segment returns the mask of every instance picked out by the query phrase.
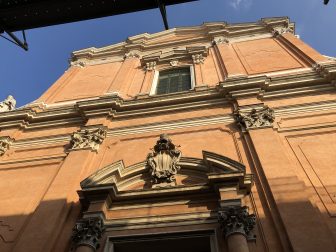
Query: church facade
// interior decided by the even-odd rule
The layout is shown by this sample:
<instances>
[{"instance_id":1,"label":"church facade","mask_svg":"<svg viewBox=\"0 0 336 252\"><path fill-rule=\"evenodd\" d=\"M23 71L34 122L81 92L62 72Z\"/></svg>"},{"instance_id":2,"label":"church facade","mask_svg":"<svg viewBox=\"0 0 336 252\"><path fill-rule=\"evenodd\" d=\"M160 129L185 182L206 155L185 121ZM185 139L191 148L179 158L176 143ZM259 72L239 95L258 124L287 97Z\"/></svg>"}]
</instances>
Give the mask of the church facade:
<instances>
[{"instance_id":1,"label":"church facade","mask_svg":"<svg viewBox=\"0 0 336 252\"><path fill-rule=\"evenodd\" d=\"M37 100L23 107L15 109L15 100L11 96L0 104L0 251L30 251L123 252L127 251L226 252L299 251L336 251L336 167L336 59L321 55L295 35L295 25L286 17L262 19L254 23L232 24L212 22L193 27L181 27L153 34L142 34L130 37L124 42L100 48L90 48L73 52L68 70Z\"/></svg>"}]
</instances>

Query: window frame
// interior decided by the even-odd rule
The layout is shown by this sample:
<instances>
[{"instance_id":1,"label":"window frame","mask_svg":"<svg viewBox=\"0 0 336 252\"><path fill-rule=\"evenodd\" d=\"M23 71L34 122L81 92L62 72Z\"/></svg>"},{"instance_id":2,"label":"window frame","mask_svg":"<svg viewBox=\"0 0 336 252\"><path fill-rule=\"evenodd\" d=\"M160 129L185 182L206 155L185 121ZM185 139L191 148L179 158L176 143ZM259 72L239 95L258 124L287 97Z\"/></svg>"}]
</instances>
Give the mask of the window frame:
<instances>
[{"instance_id":1,"label":"window frame","mask_svg":"<svg viewBox=\"0 0 336 252\"><path fill-rule=\"evenodd\" d=\"M189 90L192 90L195 88L195 80L194 67L191 65L185 65L187 66L182 66L170 68L166 68L158 70L154 70L154 77L152 82L151 89L149 95L153 96L154 95L165 95L178 93L188 91L188 90L169 93L165 94L156 94L156 91L159 79L159 73L166 70L178 69L185 68L189 68L190 71L191 87Z\"/></svg>"}]
</instances>

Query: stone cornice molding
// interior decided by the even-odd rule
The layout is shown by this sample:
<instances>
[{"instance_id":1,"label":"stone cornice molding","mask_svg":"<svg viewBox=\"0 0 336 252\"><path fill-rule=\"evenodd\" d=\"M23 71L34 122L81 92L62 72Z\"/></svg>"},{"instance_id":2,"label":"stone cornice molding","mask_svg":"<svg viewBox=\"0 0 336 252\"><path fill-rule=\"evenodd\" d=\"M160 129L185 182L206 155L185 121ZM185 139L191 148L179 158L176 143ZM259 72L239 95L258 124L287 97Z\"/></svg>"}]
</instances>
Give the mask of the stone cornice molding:
<instances>
[{"instance_id":1,"label":"stone cornice molding","mask_svg":"<svg viewBox=\"0 0 336 252\"><path fill-rule=\"evenodd\" d=\"M145 161L128 167L125 167L122 161L111 164L99 170L81 182L82 189L79 193L82 204L87 204L96 197L102 197L106 199L107 195L115 201L122 200L129 200L139 198L144 199L160 198L166 196L195 194L203 192L216 192L218 184L225 184L235 191L243 192L247 194L250 192L253 181L252 175L247 173L244 165L236 161L212 152L203 151L203 159L182 157L178 164L182 167L179 173L183 176L196 177L198 182L194 185L185 185L162 187L158 187L136 190L127 190L128 188L142 180L150 181L151 177L149 173L149 169Z\"/></svg>"},{"instance_id":2,"label":"stone cornice molding","mask_svg":"<svg viewBox=\"0 0 336 252\"><path fill-rule=\"evenodd\" d=\"M208 54L208 47L204 46L190 46L184 48L167 50L163 52L161 51L147 55L144 55L141 59L141 63L145 70L148 71L155 70L156 65L161 64L170 64L173 62L183 61L188 61L196 63L203 63L205 58Z\"/></svg>"},{"instance_id":3,"label":"stone cornice molding","mask_svg":"<svg viewBox=\"0 0 336 252\"><path fill-rule=\"evenodd\" d=\"M256 218L254 214L249 214L247 207L236 206L232 206L219 210L218 215L218 220L220 224L224 235L227 239L230 235L239 234L243 235L249 240L253 240L256 238L251 233L256 223Z\"/></svg>"},{"instance_id":4,"label":"stone cornice molding","mask_svg":"<svg viewBox=\"0 0 336 252\"><path fill-rule=\"evenodd\" d=\"M112 58L123 60L125 53L134 50L138 51L142 54L144 54L155 51L159 51L163 48L171 48L176 47L176 45L186 46L195 43L206 43L210 46L215 37L223 36L229 38L238 37L246 37L267 34L272 36L272 32L275 28L280 29L289 27L294 31L294 24L290 22L287 17L280 17L278 18L266 18L254 23L234 24L228 24L224 22L216 22L204 23L200 26L175 28L152 34L146 33L130 37L126 41L116 44L100 48L95 48L93 47L73 52L70 61L76 61L84 59L90 61L90 60ZM195 32L195 36L191 36L187 38L182 35L183 39L173 41L162 39L166 37L168 38L175 35L191 34Z\"/></svg>"},{"instance_id":5,"label":"stone cornice molding","mask_svg":"<svg viewBox=\"0 0 336 252\"><path fill-rule=\"evenodd\" d=\"M99 217L87 217L81 219L77 221L73 229L72 240L72 245L73 249L75 249L80 246L88 246L92 248L95 252L100 246L100 242L99 242L105 229L103 222L103 220Z\"/></svg>"},{"instance_id":6,"label":"stone cornice molding","mask_svg":"<svg viewBox=\"0 0 336 252\"><path fill-rule=\"evenodd\" d=\"M267 106L256 106L250 108L238 109L235 113L236 120L238 125L241 129L244 132L253 129L265 128L269 127L273 127L273 123L275 118L274 114L274 110L270 108Z\"/></svg>"},{"instance_id":7,"label":"stone cornice molding","mask_svg":"<svg viewBox=\"0 0 336 252\"><path fill-rule=\"evenodd\" d=\"M1 136L0 139L0 157L3 156L10 147L11 144L13 143L14 139L9 137L10 136Z\"/></svg>"},{"instance_id":8,"label":"stone cornice molding","mask_svg":"<svg viewBox=\"0 0 336 252\"><path fill-rule=\"evenodd\" d=\"M219 98L224 98L224 102L229 102L238 97L243 96L256 96L263 99L285 97L326 92L334 92L335 88L336 72L335 62L329 61L320 64L319 68L324 72L323 77L318 72L310 70L293 75L285 75L268 77L266 76L258 76L250 77L244 76L233 78L229 78L214 87L203 88L203 89L165 95L151 96L141 99L124 100L116 94L109 94L88 100L76 101L66 103L58 105L56 104L39 106L36 110L36 104L28 105L24 107L2 113L0 113L0 128L43 128L53 126L69 124L74 125L83 125L90 117L105 116L109 117L124 116L140 111L144 109L155 113L155 110L175 109L183 109L195 102L206 101L205 104Z\"/></svg>"},{"instance_id":9,"label":"stone cornice molding","mask_svg":"<svg viewBox=\"0 0 336 252\"><path fill-rule=\"evenodd\" d=\"M70 146L69 151L88 149L92 150L93 151L98 151L99 147L102 143L106 137L107 133L107 131L106 127L87 127L75 132L71 135Z\"/></svg>"}]
</instances>

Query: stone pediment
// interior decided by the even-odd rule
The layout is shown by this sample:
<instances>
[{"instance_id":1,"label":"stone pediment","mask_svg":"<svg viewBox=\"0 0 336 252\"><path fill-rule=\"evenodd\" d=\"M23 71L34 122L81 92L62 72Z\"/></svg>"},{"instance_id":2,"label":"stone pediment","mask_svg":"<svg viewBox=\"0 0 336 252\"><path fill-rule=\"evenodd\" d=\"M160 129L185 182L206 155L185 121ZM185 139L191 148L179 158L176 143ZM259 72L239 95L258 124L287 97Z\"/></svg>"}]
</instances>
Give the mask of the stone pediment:
<instances>
[{"instance_id":1,"label":"stone pediment","mask_svg":"<svg viewBox=\"0 0 336 252\"><path fill-rule=\"evenodd\" d=\"M176 177L179 182L178 186L206 185L216 181L223 181L238 180L243 181L250 180L250 175L246 173L244 165L227 157L211 152L203 151L203 159L184 157L181 158L178 164L181 168ZM126 191L131 190L146 189L146 185L151 179L148 166L147 166L145 161L126 167L124 165L123 161L118 161L107 166L99 170L81 182L81 186L83 190L86 190L110 187L117 191ZM140 187L136 188L136 184L143 184L143 188Z\"/></svg>"}]
</instances>

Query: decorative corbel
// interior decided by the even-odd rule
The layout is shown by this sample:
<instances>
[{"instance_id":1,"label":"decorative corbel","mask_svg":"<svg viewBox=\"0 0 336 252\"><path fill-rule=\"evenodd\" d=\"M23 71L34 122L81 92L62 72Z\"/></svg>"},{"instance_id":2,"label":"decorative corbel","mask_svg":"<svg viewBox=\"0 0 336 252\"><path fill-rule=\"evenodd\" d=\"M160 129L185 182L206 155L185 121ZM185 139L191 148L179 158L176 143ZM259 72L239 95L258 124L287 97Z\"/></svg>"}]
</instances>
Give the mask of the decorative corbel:
<instances>
[{"instance_id":1,"label":"decorative corbel","mask_svg":"<svg viewBox=\"0 0 336 252\"><path fill-rule=\"evenodd\" d=\"M274 27L271 32L272 32L273 37L276 37L282 34L290 32L288 33L294 33L294 32L293 28L289 27Z\"/></svg>"},{"instance_id":2,"label":"decorative corbel","mask_svg":"<svg viewBox=\"0 0 336 252\"><path fill-rule=\"evenodd\" d=\"M86 149L90 149L94 151L98 150L100 145L106 137L107 132L105 128L99 128L92 130L86 129L83 131L79 130L79 131L72 134L70 142L71 147L70 150Z\"/></svg>"},{"instance_id":3,"label":"decorative corbel","mask_svg":"<svg viewBox=\"0 0 336 252\"><path fill-rule=\"evenodd\" d=\"M250 110L246 111L238 110L235 114L235 118L239 126L241 127L242 131L246 131L252 129L261 128L272 127L275 118L274 114L274 110L268 107L269 106L264 106L264 107L257 109L259 108L254 108Z\"/></svg>"},{"instance_id":4,"label":"decorative corbel","mask_svg":"<svg viewBox=\"0 0 336 252\"><path fill-rule=\"evenodd\" d=\"M15 139L13 139L8 136L3 136L1 137L0 138L0 156L3 156L5 153L10 147L10 146L14 140Z\"/></svg>"},{"instance_id":5,"label":"decorative corbel","mask_svg":"<svg viewBox=\"0 0 336 252\"><path fill-rule=\"evenodd\" d=\"M73 229L72 240L72 249L74 250L78 247L82 246L86 246L91 247L95 252L100 246L100 242L99 242L102 235L105 230L104 226L103 221L100 217L86 217L88 218L84 218L77 221Z\"/></svg>"}]
</instances>

